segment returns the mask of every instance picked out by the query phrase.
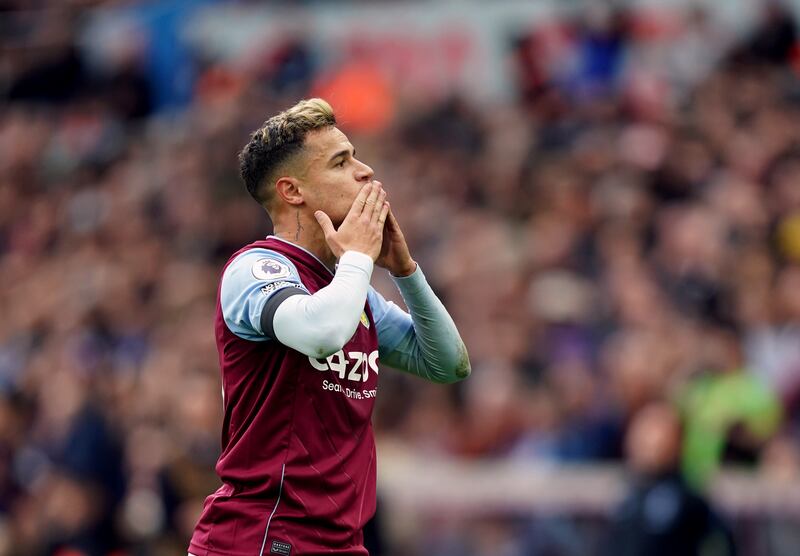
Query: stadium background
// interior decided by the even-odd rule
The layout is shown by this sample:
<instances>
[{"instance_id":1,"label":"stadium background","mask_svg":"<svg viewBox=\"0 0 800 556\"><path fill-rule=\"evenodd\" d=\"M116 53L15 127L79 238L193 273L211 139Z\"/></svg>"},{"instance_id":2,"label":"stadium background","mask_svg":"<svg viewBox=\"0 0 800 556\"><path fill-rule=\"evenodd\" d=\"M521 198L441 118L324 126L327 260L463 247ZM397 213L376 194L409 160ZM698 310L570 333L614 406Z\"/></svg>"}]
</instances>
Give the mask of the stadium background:
<instances>
[{"instance_id":1,"label":"stadium background","mask_svg":"<svg viewBox=\"0 0 800 556\"><path fill-rule=\"evenodd\" d=\"M456 387L434 386L390 371L382 373L376 420L380 450L380 500L374 554L468 556L615 554L621 500L636 483L638 454L662 453L662 465L677 457L686 480L712 502L743 555L800 554L800 51L795 28L800 2L604 2L548 1L291 2L4 0L0 3L0 515L0 554L183 554L203 498L215 489L221 402L212 320L218 270L232 251L269 231L269 224L238 180L235 153L265 117L310 94L329 98L361 156L385 183L414 254L455 318L470 351L474 376ZM664 404L681 413L681 447L649 442L670 435L670 415ZM373 284L397 301L389 280L379 271ZM624 440L637 420L648 433Z\"/></svg>"}]
</instances>

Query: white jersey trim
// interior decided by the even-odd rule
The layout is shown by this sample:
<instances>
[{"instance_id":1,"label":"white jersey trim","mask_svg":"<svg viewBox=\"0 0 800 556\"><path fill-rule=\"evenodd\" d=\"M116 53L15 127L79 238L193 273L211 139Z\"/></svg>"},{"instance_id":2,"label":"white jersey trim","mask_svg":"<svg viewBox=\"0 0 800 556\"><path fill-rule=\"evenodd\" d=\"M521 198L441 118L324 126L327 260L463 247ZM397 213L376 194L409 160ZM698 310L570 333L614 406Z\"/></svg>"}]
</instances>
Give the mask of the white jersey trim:
<instances>
[{"instance_id":1,"label":"white jersey trim","mask_svg":"<svg viewBox=\"0 0 800 556\"><path fill-rule=\"evenodd\" d=\"M284 481L285 471L285 462L282 466L281 481L280 481L278 497L277 497L275 505L267 521L265 533L262 543L262 546L260 551L259 556L263 556L263 552L265 547L269 529L271 521L276 511L280 501L282 493L282 489Z\"/></svg>"}]
</instances>

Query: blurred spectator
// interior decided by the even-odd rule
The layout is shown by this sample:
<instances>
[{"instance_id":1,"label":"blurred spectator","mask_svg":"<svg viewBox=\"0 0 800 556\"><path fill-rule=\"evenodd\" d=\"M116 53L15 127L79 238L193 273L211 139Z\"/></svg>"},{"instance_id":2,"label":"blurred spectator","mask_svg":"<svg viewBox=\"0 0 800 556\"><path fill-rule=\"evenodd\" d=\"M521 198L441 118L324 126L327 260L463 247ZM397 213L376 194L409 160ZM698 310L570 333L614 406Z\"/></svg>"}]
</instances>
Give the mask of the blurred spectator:
<instances>
[{"instance_id":1,"label":"blurred spectator","mask_svg":"<svg viewBox=\"0 0 800 556\"><path fill-rule=\"evenodd\" d=\"M796 24L789 10L781 0L766 0L763 15L763 20L752 36L743 46L739 54L755 62L759 62L779 65L789 62L792 56L796 56L797 40L797 31Z\"/></svg>"},{"instance_id":2,"label":"blurred spectator","mask_svg":"<svg viewBox=\"0 0 800 556\"><path fill-rule=\"evenodd\" d=\"M7 84L7 98L12 101L24 101L64 103L74 100L77 96L88 92L90 79L76 42L77 26L75 13L68 9L45 10L36 16L22 12L18 14L10 13L5 16L4 26L10 31L3 40L5 48L16 50L20 55L7 58L10 63L10 78Z\"/></svg>"},{"instance_id":3,"label":"blurred spectator","mask_svg":"<svg viewBox=\"0 0 800 556\"><path fill-rule=\"evenodd\" d=\"M710 554L722 556L735 554L730 533L707 502L691 491L682 478L679 471L681 426L677 413L668 405L656 403L645 408L634 418L629 431L626 444L629 462L634 479L631 491L616 511L604 553L617 556L650 556L683 554L688 555Z\"/></svg>"},{"instance_id":4,"label":"blurred spectator","mask_svg":"<svg viewBox=\"0 0 800 556\"><path fill-rule=\"evenodd\" d=\"M800 474L800 450L790 435L785 433L774 438L765 449L761 469L762 475L772 484L781 488L796 481ZM791 519L781 515L775 515L767 525L767 533L768 553L777 556L789 556L796 551L796 547L800 545L800 532Z\"/></svg>"},{"instance_id":5,"label":"blurred spectator","mask_svg":"<svg viewBox=\"0 0 800 556\"><path fill-rule=\"evenodd\" d=\"M705 373L690 380L686 386L682 406L686 425L684 449L684 471L692 485L703 485L721 461L753 466L766 441L777 431L781 415L781 407L775 395L758 378L741 367L743 362L737 339L730 331L710 329L703 334L703 360Z\"/></svg>"}]
</instances>

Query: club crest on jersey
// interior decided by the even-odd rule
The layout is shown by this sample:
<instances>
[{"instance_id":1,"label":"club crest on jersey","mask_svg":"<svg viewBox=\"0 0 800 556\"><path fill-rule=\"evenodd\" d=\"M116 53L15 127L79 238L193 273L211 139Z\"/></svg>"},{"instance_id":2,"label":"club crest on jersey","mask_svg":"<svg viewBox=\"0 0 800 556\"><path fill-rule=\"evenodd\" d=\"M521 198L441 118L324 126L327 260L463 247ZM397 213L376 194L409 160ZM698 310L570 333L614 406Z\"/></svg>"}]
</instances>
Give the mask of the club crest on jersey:
<instances>
[{"instance_id":1,"label":"club crest on jersey","mask_svg":"<svg viewBox=\"0 0 800 556\"><path fill-rule=\"evenodd\" d=\"M365 312L362 312L360 319L361 324L368 329L370 328L370 323L368 318Z\"/></svg>"},{"instance_id":2,"label":"club crest on jersey","mask_svg":"<svg viewBox=\"0 0 800 556\"><path fill-rule=\"evenodd\" d=\"M254 277L260 280L274 280L291 276L291 271L288 265L272 258L264 258L256 260L252 268L252 273Z\"/></svg>"}]
</instances>

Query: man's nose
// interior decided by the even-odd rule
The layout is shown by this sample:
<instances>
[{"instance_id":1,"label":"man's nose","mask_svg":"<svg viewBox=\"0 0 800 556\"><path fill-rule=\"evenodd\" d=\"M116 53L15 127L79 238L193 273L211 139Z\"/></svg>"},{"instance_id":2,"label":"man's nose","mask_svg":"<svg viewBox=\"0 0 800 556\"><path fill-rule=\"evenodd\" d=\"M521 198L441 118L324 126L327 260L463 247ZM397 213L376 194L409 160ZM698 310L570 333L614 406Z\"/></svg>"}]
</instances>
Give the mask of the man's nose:
<instances>
[{"instance_id":1,"label":"man's nose","mask_svg":"<svg viewBox=\"0 0 800 556\"><path fill-rule=\"evenodd\" d=\"M359 167L356 173L356 177L358 181L367 181L371 180L374 175L373 169L367 165L359 161Z\"/></svg>"}]
</instances>

